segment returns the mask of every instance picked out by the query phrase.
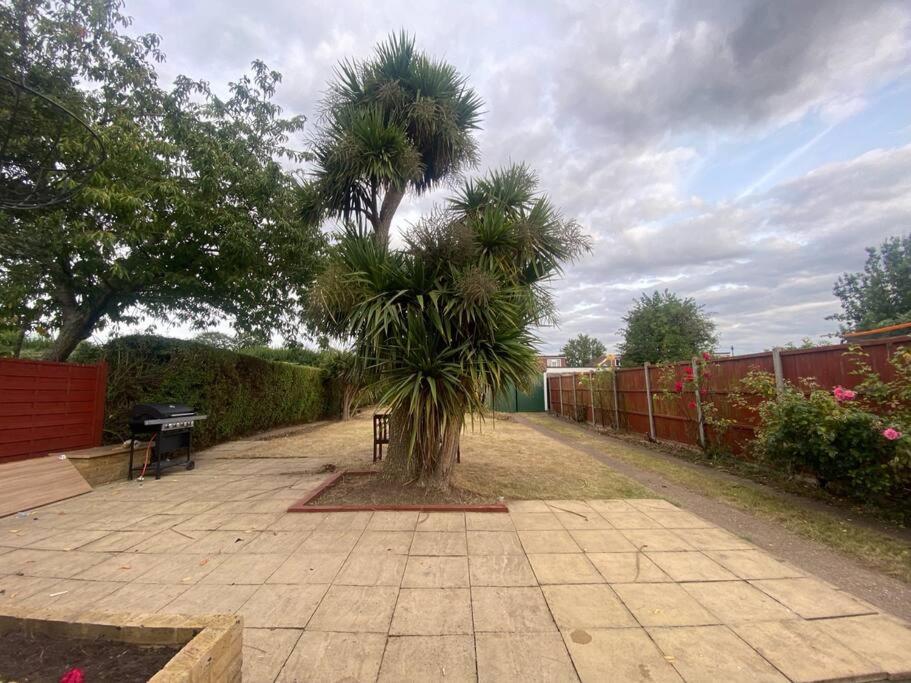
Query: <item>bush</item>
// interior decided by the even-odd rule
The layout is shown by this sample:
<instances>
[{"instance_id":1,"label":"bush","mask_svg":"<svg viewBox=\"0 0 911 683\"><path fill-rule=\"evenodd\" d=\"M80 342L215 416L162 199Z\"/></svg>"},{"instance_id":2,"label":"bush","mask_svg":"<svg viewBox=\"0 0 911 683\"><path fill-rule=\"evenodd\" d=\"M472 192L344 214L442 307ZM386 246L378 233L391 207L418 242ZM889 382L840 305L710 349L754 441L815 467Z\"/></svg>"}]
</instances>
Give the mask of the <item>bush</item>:
<instances>
[{"instance_id":1,"label":"bush","mask_svg":"<svg viewBox=\"0 0 911 683\"><path fill-rule=\"evenodd\" d=\"M833 493L858 498L876 495L896 498L905 495L911 480L911 449L902 433L905 427L892 416L879 415L869 410L858 395L840 388L829 391L807 382L798 387L787 384L778 396L768 389L774 385L774 379L763 377L764 373L754 373L745 380L745 385L763 389L752 393L766 393L768 397L757 406L760 421L754 445L757 454L765 460L794 472L815 477L821 486ZM891 440L882 433L890 427L895 428L899 438Z\"/></svg>"},{"instance_id":2,"label":"bush","mask_svg":"<svg viewBox=\"0 0 911 683\"><path fill-rule=\"evenodd\" d=\"M317 368L281 362L272 362L190 341L137 335L115 339L103 346L80 350L70 359L76 362L93 362L104 358L109 365L105 431L108 442L117 442L129 437L128 418L130 410L135 403L164 402L188 404L210 418L198 423L194 433L194 447L200 448L255 432L286 425L309 422L338 413L337 404L329 403L324 370Z\"/></svg>"}]
</instances>

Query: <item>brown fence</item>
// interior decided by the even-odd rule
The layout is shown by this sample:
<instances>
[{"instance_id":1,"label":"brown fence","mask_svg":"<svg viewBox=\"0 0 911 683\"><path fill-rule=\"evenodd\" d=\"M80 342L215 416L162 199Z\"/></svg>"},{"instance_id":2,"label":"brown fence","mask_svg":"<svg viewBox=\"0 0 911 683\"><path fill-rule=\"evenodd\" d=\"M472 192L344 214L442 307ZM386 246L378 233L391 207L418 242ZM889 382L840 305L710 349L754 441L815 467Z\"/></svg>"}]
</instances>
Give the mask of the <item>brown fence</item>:
<instances>
[{"instance_id":1,"label":"brown fence","mask_svg":"<svg viewBox=\"0 0 911 683\"><path fill-rule=\"evenodd\" d=\"M51 451L76 449L101 445L107 374L107 365L82 365L24 360L0 359L0 461L47 454Z\"/></svg>"},{"instance_id":2,"label":"brown fence","mask_svg":"<svg viewBox=\"0 0 911 683\"><path fill-rule=\"evenodd\" d=\"M779 350L756 354L714 359L705 367L712 373L700 383L708 393L704 399L692 391L666 397L667 384L666 369L650 366L547 376L548 411L556 414L600 427L645 434L655 440L697 445L716 436L700 417L702 400L711 401L719 416L730 421L731 425L722 437L724 445L738 453L754 435L755 415L751 410L733 404L729 398L741 379L753 369L773 373L778 380L796 383L803 378L814 378L821 387L843 386L850 389L863 379L851 373L855 368L854 362L845 353L850 347L845 344L807 349ZM888 361L896 349L911 344L911 335L858 343L868 355L867 363L885 379L893 379L894 371ZM679 363L675 369L677 378L690 363Z\"/></svg>"}]
</instances>

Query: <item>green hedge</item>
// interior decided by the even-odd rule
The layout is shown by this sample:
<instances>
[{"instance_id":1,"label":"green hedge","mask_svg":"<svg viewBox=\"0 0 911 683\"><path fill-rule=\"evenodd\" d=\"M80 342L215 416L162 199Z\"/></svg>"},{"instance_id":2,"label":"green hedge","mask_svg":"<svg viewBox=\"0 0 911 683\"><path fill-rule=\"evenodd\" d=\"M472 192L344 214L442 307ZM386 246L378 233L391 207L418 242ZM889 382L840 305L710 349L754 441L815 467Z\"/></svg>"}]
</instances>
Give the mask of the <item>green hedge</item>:
<instances>
[{"instance_id":1,"label":"green hedge","mask_svg":"<svg viewBox=\"0 0 911 683\"><path fill-rule=\"evenodd\" d=\"M283 362L273 362L195 342L154 336L136 335L114 339L103 346L80 349L70 358L74 362L91 362L103 359L109 364L105 433L108 442L119 442L129 437L128 418L130 409L135 403L165 402L187 404L210 418L199 423L194 431L194 447L201 448L252 433L286 425L304 423L338 414L337 400L322 369Z\"/></svg>"}]
</instances>

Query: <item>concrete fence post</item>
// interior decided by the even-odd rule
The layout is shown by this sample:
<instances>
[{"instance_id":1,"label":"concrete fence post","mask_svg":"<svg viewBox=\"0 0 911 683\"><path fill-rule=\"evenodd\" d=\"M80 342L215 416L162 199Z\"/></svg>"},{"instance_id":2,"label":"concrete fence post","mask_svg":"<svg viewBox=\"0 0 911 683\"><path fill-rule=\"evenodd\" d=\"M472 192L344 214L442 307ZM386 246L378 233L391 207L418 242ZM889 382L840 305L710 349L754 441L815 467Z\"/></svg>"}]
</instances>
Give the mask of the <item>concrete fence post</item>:
<instances>
[{"instance_id":1,"label":"concrete fence post","mask_svg":"<svg viewBox=\"0 0 911 683\"><path fill-rule=\"evenodd\" d=\"M618 379L618 368L611 368L614 411L614 417L615 429L619 431L620 427L619 420L620 420L619 411L619 402Z\"/></svg>"},{"instance_id":2,"label":"concrete fence post","mask_svg":"<svg viewBox=\"0 0 911 683\"><path fill-rule=\"evenodd\" d=\"M691 360L693 371L693 375L695 383L695 399L697 427L698 440L700 447L705 448L706 444L705 428L703 415L701 395L700 369L698 363L698 359L694 356Z\"/></svg>"},{"instance_id":3,"label":"concrete fence post","mask_svg":"<svg viewBox=\"0 0 911 683\"><path fill-rule=\"evenodd\" d=\"M652 441L657 441L654 416L652 395L650 381L650 366L647 361L643 366L645 378L645 385L647 400L649 427L649 436Z\"/></svg>"},{"instance_id":4,"label":"concrete fence post","mask_svg":"<svg viewBox=\"0 0 911 683\"><path fill-rule=\"evenodd\" d=\"M772 350L773 369L775 378L776 390L777 394L780 395L784 392L784 378L781 357L781 349L777 347Z\"/></svg>"}]
</instances>

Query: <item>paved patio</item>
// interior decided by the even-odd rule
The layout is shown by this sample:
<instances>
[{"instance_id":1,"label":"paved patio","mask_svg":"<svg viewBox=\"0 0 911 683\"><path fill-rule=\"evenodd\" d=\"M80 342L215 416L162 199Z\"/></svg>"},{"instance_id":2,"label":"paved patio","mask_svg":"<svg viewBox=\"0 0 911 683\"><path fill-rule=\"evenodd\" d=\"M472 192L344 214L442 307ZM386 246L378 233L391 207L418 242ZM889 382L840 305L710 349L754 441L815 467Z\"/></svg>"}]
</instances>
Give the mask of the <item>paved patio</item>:
<instances>
[{"instance_id":1,"label":"paved patio","mask_svg":"<svg viewBox=\"0 0 911 683\"><path fill-rule=\"evenodd\" d=\"M292 681L778 681L873 680L911 676L911 630L903 623L761 551L745 541L661 500L511 501L510 514L377 512L317 514L283 512L325 476L312 474L319 461L288 458L253 458L244 449L228 445L203 454L195 472L173 471L160 481L124 482L18 517L0 519L0 599L32 606L119 611L193 613L236 612L244 616L244 679L251 682Z\"/></svg>"}]
</instances>

